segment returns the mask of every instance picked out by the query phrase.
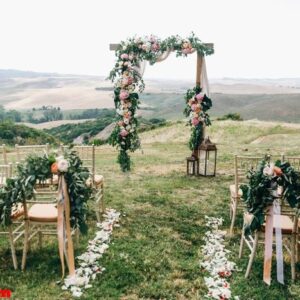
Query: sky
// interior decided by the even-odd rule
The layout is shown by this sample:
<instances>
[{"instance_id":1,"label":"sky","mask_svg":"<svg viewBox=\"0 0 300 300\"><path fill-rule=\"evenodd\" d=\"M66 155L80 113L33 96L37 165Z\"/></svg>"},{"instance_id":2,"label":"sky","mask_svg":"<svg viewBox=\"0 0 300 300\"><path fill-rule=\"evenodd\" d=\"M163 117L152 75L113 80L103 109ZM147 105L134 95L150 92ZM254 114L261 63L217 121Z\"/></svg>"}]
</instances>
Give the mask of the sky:
<instances>
[{"instance_id":1,"label":"sky","mask_svg":"<svg viewBox=\"0 0 300 300\"><path fill-rule=\"evenodd\" d=\"M117 43L135 35L142 36L153 34L162 38L178 34L183 37L189 36L192 31L204 42L212 42L215 46L215 54L207 58L208 78L283 78L300 77L300 41L299 37L300 21L300 0L181 0L154 0L150 1L138 0L0 0L0 69L14 69L75 74L82 74L106 76L114 65L115 59L114 53L109 50L109 43ZM195 79L195 70L196 54L186 58L175 58L174 55L167 60L146 69L145 78L188 79Z\"/></svg>"}]
</instances>

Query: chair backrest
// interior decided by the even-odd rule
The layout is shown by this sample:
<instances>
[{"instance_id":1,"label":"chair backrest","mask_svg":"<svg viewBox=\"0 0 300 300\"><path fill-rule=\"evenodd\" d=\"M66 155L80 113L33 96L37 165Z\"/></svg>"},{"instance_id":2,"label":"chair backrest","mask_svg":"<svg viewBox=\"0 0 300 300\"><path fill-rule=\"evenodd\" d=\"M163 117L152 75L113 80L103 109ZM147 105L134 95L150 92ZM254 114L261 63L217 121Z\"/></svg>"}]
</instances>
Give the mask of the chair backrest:
<instances>
[{"instance_id":1,"label":"chair backrest","mask_svg":"<svg viewBox=\"0 0 300 300\"><path fill-rule=\"evenodd\" d=\"M83 162L83 166L89 169L91 175L93 179L95 175L95 146L93 145L84 145L82 146L74 146L74 148L73 148L77 153L79 157L82 161Z\"/></svg>"},{"instance_id":2,"label":"chair backrest","mask_svg":"<svg viewBox=\"0 0 300 300\"><path fill-rule=\"evenodd\" d=\"M243 183L247 183L247 175L249 170L256 170L259 163L263 158L263 156L243 156L235 155L234 160L235 179L235 183L237 186Z\"/></svg>"},{"instance_id":3,"label":"chair backrest","mask_svg":"<svg viewBox=\"0 0 300 300\"><path fill-rule=\"evenodd\" d=\"M8 165L6 164L8 164L7 153L6 147L4 143L3 145L0 146L0 164Z\"/></svg>"},{"instance_id":4,"label":"chair backrest","mask_svg":"<svg viewBox=\"0 0 300 300\"><path fill-rule=\"evenodd\" d=\"M5 165L0 165L0 186L1 186L5 185L6 181L6 179L11 177L12 175L12 164L9 164Z\"/></svg>"},{"instance_id":5,"label":"chair backrest","mask_svg":"<svg viewBox=\"0 0 300 300\"><path fill-rule=\"evenodd\" d=\"M290 163L290 164L296 171L300 172L300 156L284 156L284 161L286 161Z\"/></svg>"},{"instance_id":6,"label":"chair backrest","mask_svg":"<svg viewBox=\"0 0 300 300\"><path fill-rule=\"evenodd\" d=\"M23 162L27 157L28 156L32 154L36 154L40 155L45 153L49 153L49 148L50 150L49 144L39 145L31 145L21 146L17 144L16 143L15 147L17 155L17 162Z\"/></svg>"}]
</instances>

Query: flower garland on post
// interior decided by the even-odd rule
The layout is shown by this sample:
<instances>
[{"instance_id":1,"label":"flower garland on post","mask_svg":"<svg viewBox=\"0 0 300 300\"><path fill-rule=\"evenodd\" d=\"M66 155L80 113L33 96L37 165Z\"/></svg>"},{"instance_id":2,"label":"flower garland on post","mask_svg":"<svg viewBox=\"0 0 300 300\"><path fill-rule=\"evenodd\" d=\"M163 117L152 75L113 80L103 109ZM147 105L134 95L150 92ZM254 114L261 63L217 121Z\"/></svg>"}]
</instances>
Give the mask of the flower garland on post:
<instances>
[{"instance_id":1,"label":"flower garland on post","mask_svg":"<svg viewBox=\"0 0 300 300\"><path fill-rule=\"evenodd\" d=\"M153 35L144 38L134 37L120 43L120 47L116 51L117 61L108 78L114 82L114 101L117 115L116 120L116 125L110 137L109 142L112 146L116 146L119 151L118 162L124 172L129 171L131 167L130 159L128 151L135 152L140 146L140 142L137 131L138 123L136 112L140 104L138 92L143 92L145 85L139 71L140 61L149 61L151 65L157 62L158 58L167 51L175 51L177 56L186 56L191 53L197 52L204 56L213 54L213 49L208 47L198 38L193 34L185 39L178 36L172 36L164 40L159 39ZM199 122L208 122L201 113L199 116ZM202 108L204 112L207 107L203 106ZM195 87L200 94L199 87Z\"/></svg>"},{"instance_id":2,"label":"flower garland on post","mask_svg":"<svg viewBox=\"0 0 300 300\"><path fill-rule=\"evenodd\" d=\"M246 205L248 211L252 216L249 220L244 229L246 235L250 234L261 227L265 219L264 210L274 202L274 190L276 191L278 187L282 189L282 194L283 200L286 200L292 208L300 209L300 174L294 170L292 166L287 162L283 162L277 161L275 164L270 162L268 157L267 159L262 160L258 166L257 170L249 170L248 178L249 180L249 184L241 186L242 194L242 199Z\"/></svg>"},{"instance_id":3,"label":"flower garland on post","mask_svg":"<svg viewBox=\"0 0 300 300\"><path fill-rule=\"evenodd\" d=\"M207 126L212 125L209 116L206 111L211 108L212 104L212 100L205 95L207 94L202 93L200 86L196 86L196 87L187 91L185 97L186 103L186 107L184 111L185 116L188 118L188 125L190 125L192 133L189 141L189 145L190 149L194 151L197 150L203 140L203 130L205 125Z\"/></svg>"}]
</instances>

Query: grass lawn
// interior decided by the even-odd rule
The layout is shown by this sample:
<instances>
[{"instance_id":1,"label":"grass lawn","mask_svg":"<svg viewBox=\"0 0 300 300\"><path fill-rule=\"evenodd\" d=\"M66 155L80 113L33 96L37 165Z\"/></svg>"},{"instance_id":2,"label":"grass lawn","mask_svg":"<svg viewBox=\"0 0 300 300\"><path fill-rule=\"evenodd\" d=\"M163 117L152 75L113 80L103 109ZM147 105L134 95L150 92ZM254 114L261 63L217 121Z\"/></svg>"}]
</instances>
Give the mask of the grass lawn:
<instances>
[{"instance_id":1,"label":"grass lawn","mask_svg":"<svg viewBox=\"0 0 300 300\"><path fill-rule=\"evenodd\" d=\"M206 230L204 222L204 215L223 217L225 229L229 228L229 184L233 183L233 167L232 162L234 153L254 154L270 152L279 155L284 151L288 154L299 154L299 127L271 126L265 123L253 122L215 122L213 127L207 132L218 145L218 175L214 178L193 178L185 176L185 159L190 153L186 145L190 130L181 123L141 134L143 145L143 153L139 151L131 156L134 163L133 170L130 174L122 174L116 162L116 151L106 145L97 150L97 168L105 177L105 196L106 206L120 210L124 215L121 219L121 227L114 230L112 241L101 262L106 271L92 282L93 288L87 289L81 299L202 299L206 293L204 279L205 273L198 267L201 254L202 237ZM26 272L14 271L7 241L1 236L0 243L0 288L13 290L13 299L72 299L70 293L62 291L56 283L60 278L60 266L56 239L50 239L40 251L34 242L29 253ZM300 299L299 268L296 284L290 285L290 268L287 260L285 265L286 285L282 286L276 283L276 273L272 274L273 282L269 288L262 282L262 251L259 252L249 279L244 279L248 256L246 252L243 259L239 260L237 255L240 235L240 231L236 230L234 237L226 240L227 248L232 251L230 259L236 262L239 270L235 272L230 280L232 293L242 299ZM90 228L88 236L82 236L80 244L76 249L76 255L82 253L86 247L88 239L94 236L95 215L91 212L89 216ZM20 264L21 256L21 244L17 253ZM237 224L241 227L241 217Z\"/></svg>"}]
</instances>

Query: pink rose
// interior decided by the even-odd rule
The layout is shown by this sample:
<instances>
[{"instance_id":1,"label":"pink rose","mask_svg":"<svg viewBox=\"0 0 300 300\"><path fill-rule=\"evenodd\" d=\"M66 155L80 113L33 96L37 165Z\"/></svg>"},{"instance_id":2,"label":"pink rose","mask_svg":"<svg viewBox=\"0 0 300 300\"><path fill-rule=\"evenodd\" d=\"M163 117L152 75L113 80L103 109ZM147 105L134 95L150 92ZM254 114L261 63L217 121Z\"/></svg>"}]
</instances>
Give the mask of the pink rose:
<instances>
[{"instance_id":1,"label":"pink rose","mask_svg":"<svg viewBox=\"0 0 300 300\"><path fill-rule=\"evenodd\" d=\"M190 52L188 48L186 48L182 50L182 53L185 54L189 54Z\"/></svg>"},{"instance_id":2,"label":"pink rose","mask_svg":"<svg viewBox=\"0 0 300 300\"><path fill-rule=\"evenodd\" d=\"M192 124L195 126L197 126L199 123L199 119L197 118L193 118L192 120Z\"/></svg>"},{"instance_id":3,"label":"pink rose","mask_svg":"<svg viewBox=\"0 0 300 300\"><path fill-rule=\"evenodd\" d=\"M121 54L120 58L121 56L121 59L126 60L129 58L129 55L125 53Z\"/></svg>"},{"instance_id":4,"label":"pink rose","mask_svg":"<svg viewBox=\"0 0 300 300\"><path fill-rule=\"evenodd\" d=\"M191 107L192 111L195 111L197 109L197 105L196 104L192 104Z\"/></svg>"},{"instance_id":5,"label":"pink rose","mask_svg":"<svg viewBox=\"0 0 300 300\"><path fill-rule=\"evenodd\" d=\"M154 51L158 51L160 48L159 44L155 43L153 44L152 45L152 50Z\"/></svg>"},{"instance_id":6,"label":"pink rose","mask_svg":"<svg viewBox=\"0 0 300 300\"><path fill-rule=\"evenodd\" d=\"M120 134L122 137L126 137L128 135L128 131L124 129L120 132Z\"/></svg>"},{"instance_id":7,"label":"pink rose","mask_svg":"<svg viewBox=\"0 0 300 300\"><path fill-rule=\"evenodd\" d=\"M121 100L124 100L128 98L129 97L129 93L125 90L121 90L119 97Z\"/></svg>"},{"instance_id":8,"label":"pink rose","mask_svg":"<svg viewBox=\"0 0 300 300\"><path fill-rule=\"evenodd\" d=\"M118 126L121 126L119 127L123 126L124 126L124 125L123 121L118 121Z\"/></svg>"},{"instance_id":9,"label":"pink rose","mask_svg":"<svg viewBox=\"0 0 300 300\"><path fill-rule=\"evenodd\" d=\"M204 94L202 93L200 93L195 96L195 97L198 101L202 101L204 98Z\"/></svg>"}]
</instances>

